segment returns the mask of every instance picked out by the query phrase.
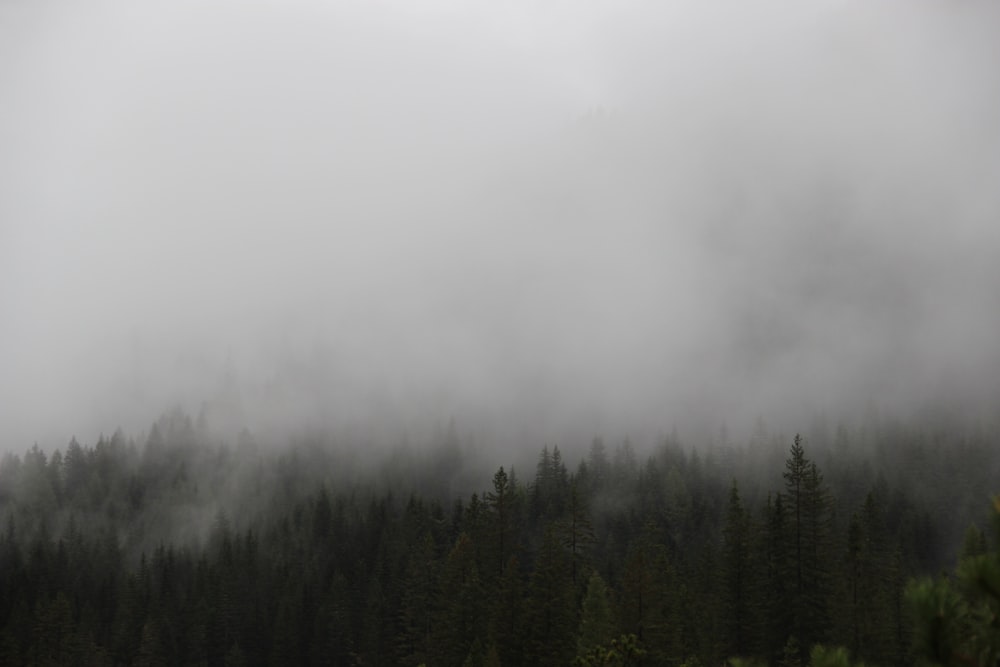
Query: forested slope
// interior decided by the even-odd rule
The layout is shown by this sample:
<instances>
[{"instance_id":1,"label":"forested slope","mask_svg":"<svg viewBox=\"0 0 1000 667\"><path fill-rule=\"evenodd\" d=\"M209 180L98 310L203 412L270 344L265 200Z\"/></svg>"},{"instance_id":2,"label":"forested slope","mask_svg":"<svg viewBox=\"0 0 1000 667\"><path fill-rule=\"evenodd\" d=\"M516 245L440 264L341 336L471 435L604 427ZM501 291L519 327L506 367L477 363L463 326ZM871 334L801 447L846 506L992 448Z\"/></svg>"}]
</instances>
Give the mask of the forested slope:
<instances>
[{"instance_id":1,"label":"forested slope","mask_svg":"<svg viewBox=\"0 0 1000 667\"><path fill-rule=\"evenodd\" d=\"M0 664L208 664L523 665L596 664L719 664L728 657L745 656L782 664L807 658L814 644L843 645L855 659L878 665L912 664L913 625L903 592L910 578L952 568L964 536L967 553L984 552L987 539L969 524L984 525L999 459L987 433L937 433L893 423L846 429L813 440L759 434L749 443L688 447L670 437L641 453L627 441L608 447L597 438L580 460L566 461L558 447L543 447L533 470L515 472L504 462L469 463L466 449L452 435L428 451L396 450L379 464L363 463L349 449L316 440L270 450L245 437L232 446L212 444L182 415L159 421L141 445L119 433L86 447L73 441L62 451L6 455L0 467ZM477 467L483 470L476 493L456 495ZM601 662L614 642L620 662Z\"/></svg>"}]
</instances>

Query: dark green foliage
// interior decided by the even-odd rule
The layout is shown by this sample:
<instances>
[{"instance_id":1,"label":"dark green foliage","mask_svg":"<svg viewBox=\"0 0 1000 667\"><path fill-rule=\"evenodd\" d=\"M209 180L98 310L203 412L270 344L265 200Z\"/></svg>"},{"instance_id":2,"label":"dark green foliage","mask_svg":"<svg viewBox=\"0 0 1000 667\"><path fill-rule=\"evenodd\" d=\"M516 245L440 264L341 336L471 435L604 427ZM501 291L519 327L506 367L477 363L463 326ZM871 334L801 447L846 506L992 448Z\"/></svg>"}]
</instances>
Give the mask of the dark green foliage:
<instances>
[{"instance_id":1,"label":"dark green foliage","mask_svg":"<svg viewBox=\"0 0 1000 667\"><path fill-rule=\"evenodd\" d=\"M809 647L827 640L830 627L828 612L830 573L830 527L831 521L829 495L817 466L805 457L801 436L796 435L784 471L785 489L779 511L787 513L782 520L787 546L782 556L786 562L778 565L788 583L784 604L790 608L791 618L790 632L798 639L804 661Z\"/></svg>"},{"instance_id":2,"label":"dark green foliage","mask_svg":"<svg viewBox=\"0 0 1000 667\"><path fill-rule=\"evenodd\" d=\"M853 514L849 523L840 577L840 616L847 620L846 633L839 638L840 643L850 649L852 655L874 664L894 664L904 658L893 642L895 614L893 596L899 580L890 544L887 540L883 512L879 501L874 492L868 494L860 511Z\"/></svg>"},{"instance_id":3,"label":"dark green foliage","mask_svg":"<svg viewBox=\"0 0 1000 667\"><path fill-rule=\"evenodd\" d=\"M462 533L444 563L439 590L440 607L434 624L432 645L435 658L432 663L446 665L462 665L476 640L484 636L487 626L487 610L485 591L476 561L473 543L467 534Z\"/></svg>"},{"instance_id":4,"label":"dark green foliage","mask_svg":"<svg viewBox=\"0 0 1000 667\"><path fill-rule=\"evenodd\" d=\"M791 602L795 582L788 572L790 558L787 515L781 495L768 497L762 521L764 529L759 541L758 562L761 569L758 599L764 612L761 616L761 636L759 654L772 661L777 661L783 657L789 632L793 625L794 608Z\"/></svg>"},{"instance_id":5,"label":"dark green foliage","mask_svg":"<svg viewBox=\"0 0 1000 667\"><path fill-rule=\"evenodd\" d=\"M416 664L428 661L432 651L434 622L437 606L437 576L438 564L432 537L427 533L408 558L405 572L401 599L400 620L401 631L398 641L398 654L402 662ZM337 625L333 616L335 610L331 607L327 633L335 629ZM344 593L336 594L329 596L335 600L339 597L344 597ZM341 575L341 587L345 586Z\"/></svg>"},{"instance_id":6,"label":"dark green foliage","mask_svg":"<svg viewBox=\"0 0 1000 667\"><path fill-rule=\"evenodd\" d=\"M510 467L493 468L469 484L472 470L453 427L442 435L442 447L424 456L399 452L381 468L359 466L348 452L308 441L269 453L245 438L237 448L205 444L191 420L175 413L159 421L139 446L118 433L89 447L71 439L63 454L37 449L0 461L0 664L383 665L716 665L733 655L782 665L911 664L911 621L903 590L907 579L963 557L956 582L924 581L910 592L924 631L920 654L946 663L995 654L990 632L967 633L1000 612L992 591L1000 588L996 555L982 530L953 531L952 523L984 525L980 515L946 508L967 506L962 485L935 482L943 469L970 477L973 490L1000 461L984 441L959 448L975 465L951 461L951 452L931 437L885 428L861 432L839 431L830 449L808 452L799 437L791 447L761 430L750 449L724 444L686 451L673 435L641 460L628 440L611 449L595 439L585 460L569 468L559 448L543 448L532 478L520 483ZM842 644L847 652L814 647L826 641ZM926 484L918 490L898 468Z\"/></svg>"},{"instance_id":7,"label":"dark green foliage","mask_svg":"<svg viewBox=\"0 0 1000 667\"><path fill-rule=\"evenodd\" d=\"M497 649L498 657L503 664L514 665L524 664L526 653L527 622L525 588L520 564L516 556L512 556L507 562L492 601L491 629L490 634Z\"/></svg>"},{"instance_id":8,"label":"dark green foliage","mask_svg":"<svg viewBox=\"0 0 1000 667\"><path fill-rule=\"evenodd\" d=\"M572 664L576 667L628 667L642 664L642 660L646 655L646 651L640 647L640 643L635 635L627 634L611 640L606 644L594 646L576 658Z\"/></svg>"},{"instance_id":9,"label":"dark green foliage","mask_svg":"<svg viewBox=\"0 0 1000 667\"><path fill-rule=\"evenodd\" d=\"M1000 550L966 556L959 564L953 580L924 578L911 583L907 590L907 596L915 617L918 655L926 662L941 665L994 666L1000 661ZM1000 537L1000 496L994 499L994 523L996 534Z\"/></svg>"},{"instance_id":10,"label":"dark green foliage","mask_svg":"<svg viewBox=\"0 0 1000 667\"><path fill-rule=\"evenodd\" d=\"M528 664L540 665L565 665L571 661L575 653L577 618L573 583L570 577L570 556L565 552L553 531L549 530L545 535L528 588L528 598L526 607L527 633L526 656Z\"/></svg>"},{"instance_id":11,"label":"dark green foliage","mask_svg":"<svg viewBox=\"0 0 1000 667\"><path fill-rule=\"evenodd\" d=\"M583 569L587 562L588 553L595 540L594 532L583 496L574 480L570 485L568 501L564 518L558 524L558 530L562 545L569 552L571 577L572 583L575 589L579 581L579 574Z\"/></svg>"},{"instance_id":12,"label":"dark green foliage","mask_svg":"<svg viewBox=\"0 0 1000 667\"><path fill-rule=\"evenodd\" d=\"M636 635L648 651L651 659L659 663L678 661L684 654L683 631L681 613L683 587L677 576L668 551L664 545L657 542L651 529L647 527L645 535L635 540L625 563L622 579L619 614L621 629L627 633ZM695 610L688 608L689 615Z\"/></svg>"},{"instance_id":13,"label":"dark green foliage","mask_svg":"<svg viewBox=\"0 0 1000 667\"><path fill-rule=\"evenodd\" d=\"M588 580L586 592L582 605L577 644L577 655L581 657L588 654L596 647L603 647L609 644L615 633L616 627L609 598L609 592L605 583L597 572L592 572Z\"/></svg>"},{"instance_id":14,"label":"dark green foliage","mask_svg":"<svg viewBox=\"0 0 1000 667\"><path fill-rule=\"evenodd\" d=\"M754 594L751 561L751 540L753 528L749 515L744 508L734 479L730 493L729 504L724 531L724 559L722 564L723 584L722 600L726 615L724 630L728 641L726 654L732 656L751 655L754 610L752 606Z\"/></svg>"},{"instance_id":15,"label":"dark green foliage","mask_svg":"<svg viewBox=\"0 0 1000 667\"><path fill-rule=\"evenodd\" d=\"M501 465L493 479L493 490L487 494L487 501L490 512L490 537L492 542L493 560L494 567L491 572L496 576L502 575L507 559L513 548L512 519L514 499L514 490L507 475Z\"/></svg>"}]
</instances>

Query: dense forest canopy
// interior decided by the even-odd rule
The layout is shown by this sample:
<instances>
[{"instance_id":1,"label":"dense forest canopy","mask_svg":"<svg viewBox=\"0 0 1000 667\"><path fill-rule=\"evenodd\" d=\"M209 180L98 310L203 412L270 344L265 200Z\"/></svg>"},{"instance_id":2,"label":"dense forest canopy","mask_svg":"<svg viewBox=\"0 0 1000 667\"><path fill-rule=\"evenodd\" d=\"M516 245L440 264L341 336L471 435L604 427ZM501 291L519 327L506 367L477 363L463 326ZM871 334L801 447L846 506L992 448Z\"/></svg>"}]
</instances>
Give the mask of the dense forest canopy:
<instances>
[{"instance_id":1,"label":"dense forest canopy","mask_svg":"<svg viewBox=\"0 0 1000 667\"><path fill-rule=\"evenodd\" d=\"M484 460L452 425L433 448L389 450L381 460L359 460L351 450L319 439L276 448L259 444L247 433L234 443L212 443L191 419L176 411L155 423L142 443L117 432L90 445L73 440L62 450L7 454L0 464L0 648L3 664L376 664L399 665L717 664L734 656L786 665L792 656L804 664L816 645L842 645L852 659L878 665L905 665L914 662L914 617L904 594L909 579L950 570L959 557L986 553L990 497L1000 468L994 433L937 433L886 420L835 429L830 438L783 437L760 431L751 442L688 446L670 437L648 445L594 439L570 458L557 446L544 445L530 466Z\"/></svg>"}]
</instances>

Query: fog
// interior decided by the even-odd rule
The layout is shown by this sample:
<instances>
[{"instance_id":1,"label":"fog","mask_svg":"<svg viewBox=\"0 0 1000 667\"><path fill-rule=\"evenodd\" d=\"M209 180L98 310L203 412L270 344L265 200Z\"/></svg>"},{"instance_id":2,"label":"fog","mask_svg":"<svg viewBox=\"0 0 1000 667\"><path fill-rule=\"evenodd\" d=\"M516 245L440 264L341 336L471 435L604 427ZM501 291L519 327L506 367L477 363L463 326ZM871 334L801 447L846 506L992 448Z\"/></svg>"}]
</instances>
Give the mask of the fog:
<instances>
[{"instance_id":1,"label":"fog","mask_svg":"<svg viewBox=\"0 0 1000 667\"><path fill-rule=\"evenodd\" d=\"M1000 6L989 2L549 2L47 2L10 0L0 3L0 450L63 446L72 434L89 441L118 427L138 433L173 406L259 432L315 428L346 429L388 442L455 419L460 429L507 446L728 425L735 434L761 416L777 428L798 429L817 413L844 419L874 408L907 416L935 410L994 420L1000 399Z\"/></svg>"}]
</instances>

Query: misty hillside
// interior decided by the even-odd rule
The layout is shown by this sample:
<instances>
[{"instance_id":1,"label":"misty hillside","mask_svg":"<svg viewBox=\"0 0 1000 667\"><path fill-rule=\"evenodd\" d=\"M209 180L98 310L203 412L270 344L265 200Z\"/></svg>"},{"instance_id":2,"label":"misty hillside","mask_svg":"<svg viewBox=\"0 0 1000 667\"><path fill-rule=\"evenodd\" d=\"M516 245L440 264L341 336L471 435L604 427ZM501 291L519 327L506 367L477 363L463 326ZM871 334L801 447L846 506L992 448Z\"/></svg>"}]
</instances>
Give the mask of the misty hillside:
<instances>
[{"instance_id":1,"label":"misty hillside","mask_svg":"<svg viewBox=\"0 0 1000 667\"><path fill-rule=\"evenodd\" d=\"M0 665L257 665L805 667L1000 666L1000 499L1000 407L1000 4L993 0L815 1L627 0L471 2L463 0L0 0Z\"/></svg>"},{"instance_id":2,"label":"misty hillside","mask_svg":"<svg viewBox=\"0 0 1000 667\"><path fill-rule=\"evenodd\" d=\"M531 466L498 465L489 452L473 452L453 425L439 441L362 460L350 444L315 438L276 448L263 447L247 434L234 444L211 443L190 418L176 412L159 420L142 443L121 434L47 453L35 447L0 461L0 647L2 664L538 664L595 664L602 649L635 653L625 664L716 664L733 655L780 661L797 651L804 661L815 643L846 646L854 659L883 666L914 661L914 620L904 589L913 577L949 570L957 560L987 551L988 499L1000 469L996 433L935 433L885 419L820 435L823 445L758 432L749 443L718 442L691 448L673 438L643 445L594 439L579 457L564 457L558 446L541 448Z\"/></svg>"}]
</instances>

